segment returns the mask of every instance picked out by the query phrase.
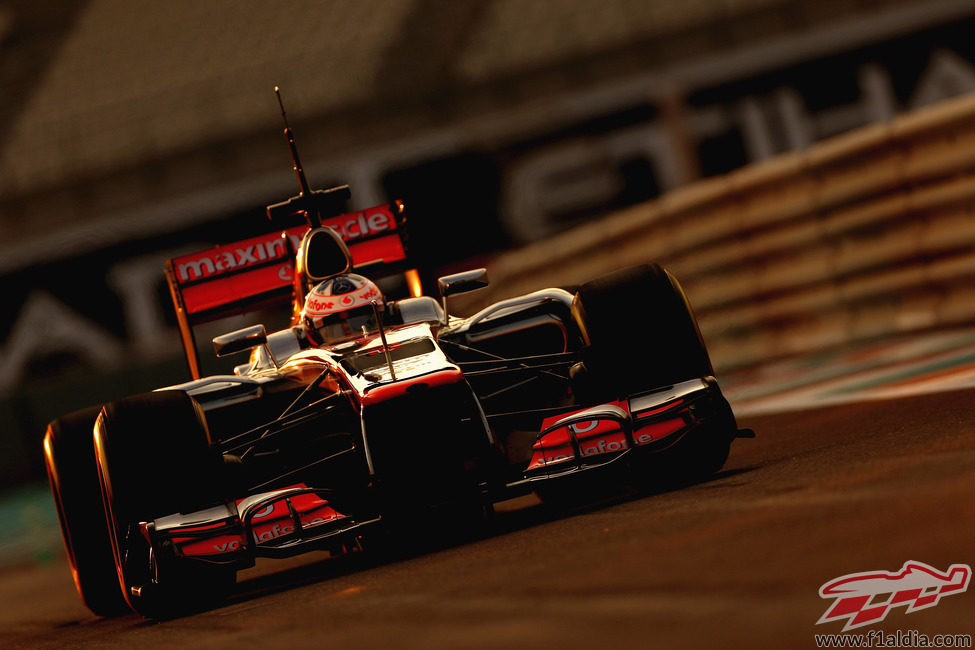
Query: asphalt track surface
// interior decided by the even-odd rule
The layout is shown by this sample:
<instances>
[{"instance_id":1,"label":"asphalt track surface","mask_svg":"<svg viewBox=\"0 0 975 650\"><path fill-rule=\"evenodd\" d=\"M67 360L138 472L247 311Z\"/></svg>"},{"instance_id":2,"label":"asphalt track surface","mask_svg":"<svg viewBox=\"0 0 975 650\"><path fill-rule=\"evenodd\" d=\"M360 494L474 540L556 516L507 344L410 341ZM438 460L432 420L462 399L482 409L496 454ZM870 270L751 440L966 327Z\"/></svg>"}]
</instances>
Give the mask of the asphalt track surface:
<instances>
[{"instance_id":1,"label":"asphalt track surface","mask_svg":"<svg viewBox=\"0 0 975 650\"><path fill-rule=\"evenodd\" d=\"M945 571L950 564L975 564L975 389L913 397L743 418L741 424L756 429L757 438L736 441L726 469L709 482L555 514L530 497L505 504L485 538L385 562L364 555L333 559L321 554L263 564L240 575L236 593L221 607L175 620L154 623L133 615L101 620L88 613L76 596L63 558L48 566L5 570L0 577L0 647L375 648L815 648L814 633L840 633L842 623L815 624L831 603L817 595L820 585L843 574L877 570L896 571L912 559ZM924 634L975 634L975 589L945 598L935 607L911 613L895 607L883 623L856 630L917 631Z\"/></svg>"}]
</instances>

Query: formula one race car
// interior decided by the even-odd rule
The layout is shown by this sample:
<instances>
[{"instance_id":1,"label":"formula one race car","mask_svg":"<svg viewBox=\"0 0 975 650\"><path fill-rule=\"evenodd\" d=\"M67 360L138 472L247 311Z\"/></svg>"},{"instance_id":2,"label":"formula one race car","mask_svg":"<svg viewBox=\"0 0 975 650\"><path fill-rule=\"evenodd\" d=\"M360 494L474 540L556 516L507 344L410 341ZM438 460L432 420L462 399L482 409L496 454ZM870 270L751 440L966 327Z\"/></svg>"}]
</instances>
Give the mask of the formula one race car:
<instances>
[{"instance_id":1,"label":"formula one race car","mask_svg":"<svg viewBox=\"0 0 975 650\"><path fill-rule=\"evenodd\" d=\"M648 485L657 480L697 481L721 469L738 430L732 410L718 388L706 349L684 293L669 272L654 264L617 271L571 290L551 288L497 302L466 318L447 315L447 298L487 284L483 268L439 278L440 300L422 294L407 255L404 208L400 202L343 215L348 187L309 191L287 127L302 193L268 209L269 216L303 213L307 224L171 260L166 270L193 381L66 415L50 423L44 439L45 458L75 583L86 605L99 616L134 611L149 617L168 616L228 592L239 570L253 565L256 557L284 557L316 549L343 552L435 530L478 526L495 502L533 491L553 503L579 499L608 485ZM230 374L201 377L194 325L282 301L292 304L290 327L269 333L260 324L214 338L217 356L249 351L249 359ZM408 297L392 298L395 283L411 288Z\"/></svg>"}]
</instances>

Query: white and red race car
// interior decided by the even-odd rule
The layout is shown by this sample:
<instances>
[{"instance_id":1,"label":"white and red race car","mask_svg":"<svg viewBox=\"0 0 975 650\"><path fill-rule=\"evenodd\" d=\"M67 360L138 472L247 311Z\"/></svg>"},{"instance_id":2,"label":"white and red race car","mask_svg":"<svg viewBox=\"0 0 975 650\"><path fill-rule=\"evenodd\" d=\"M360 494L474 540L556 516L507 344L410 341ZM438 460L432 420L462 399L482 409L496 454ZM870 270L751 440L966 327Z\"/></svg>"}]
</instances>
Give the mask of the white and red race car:
<instances>
[{"instance_id":1,"label":"white and red race car","mask_svg":"<svg viewBox=\"0 0 975 650\"><path fill-rule=\"evenodd\" d=\"M238 570L251 566L257 557L283 557L319 548L340 552L369 545L371 539L403 539L429 529L465 529L480 524L495 502L532 491L555 503L573 502L604 489L703 479L720 470L739 431L731 408L720 391L689 303L674 277L656 264L624 269L569 290L553 287L498 302L465 319L446 314L447 297L486 285L483 268L438 279L440 300L420 294L407 252L404 208L400 202L351 213L340 214L348 187L310 192L304 182L300 195L267 211L305 214L308 224L171 260L166 271L193 380L63 416L50 424L44 439L46 463L77 590L95 614L112 615L134 610L149 617L169 616L228 592ZM373 325L341 340L313 343L299 317L305 297L314 285L352 270L374 280L402 277L412 295L376 302ZM217 356L249 351L249 359L231 374L201 377L194 325L282 301L293 305L291 327L269 333L260 324L214 338Z\"/></svg>"}]
</instances>

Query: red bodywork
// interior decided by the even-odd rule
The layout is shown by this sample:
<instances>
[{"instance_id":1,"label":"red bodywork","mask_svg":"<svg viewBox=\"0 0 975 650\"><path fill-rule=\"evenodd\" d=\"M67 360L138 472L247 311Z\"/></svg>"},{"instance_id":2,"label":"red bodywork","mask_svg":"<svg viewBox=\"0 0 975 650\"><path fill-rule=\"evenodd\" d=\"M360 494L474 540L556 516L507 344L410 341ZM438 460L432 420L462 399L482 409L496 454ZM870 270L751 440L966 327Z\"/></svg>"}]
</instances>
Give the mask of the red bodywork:
<instances>
[{"instance_id":1,"label":"red bodywork","mask_svg":"<svg viewBox=\"0 0 975 650\"><path fill-rule=\"evenodd\" d=\"M551 430L540 437L533 445L533 455L526 471L537 470L554 465L609 454L618 454L630 448L627 429L629 423L625 420L608 417L594 418L590 420L577 421ZM647 445L661 440L689 427L694 421L682 399L657 408L632 413L628 399L606 403L621 409L633 419L632 441L637 446ZM581 409L575 412L547 418L541 423L543 432L561 421L591 409Z\"/></svg>"},{"instance_id":2,"label":"red bodywork","mask_svg":"<svg viewBox=\"0 0 975 650\"><path fill-rule=\"evenodd\" d=\"M299 535L313 536L317 529L329 529L342 523L347 517L333 508L328 502L316 493L309 491L293 494L288 491L309 489L303 483L279 491L281 495L270 494L265 496L265 500L255 507L253 498L238 499L235 503L236 514L216 522L199 525L192 524L168 528L165 535L171 540L178 556L203 558L237 552L260 545L286 541ZM241 518L246 518L249 525L245 526Z\"/></svg>"},{"instance_id":3,"label":"red bodywork","mask_svg":"<svg viewBox=\"0 0 975 650\"><path fill-rule=\"evenodd\" d=\"M265 307L303 300L305 294L296 297L295 250L309 227L302 225L282 231L267 234L169 260L166 265L166 274L191 374L194 379L200 378L199 362L192 327L197 324ZM353 267L360 267L382 261L383 269L395 269L407 260L402 202L394 202L325 219L322 223L338 232L346 243L352 256Z\"/></svg>"}]
</instances>

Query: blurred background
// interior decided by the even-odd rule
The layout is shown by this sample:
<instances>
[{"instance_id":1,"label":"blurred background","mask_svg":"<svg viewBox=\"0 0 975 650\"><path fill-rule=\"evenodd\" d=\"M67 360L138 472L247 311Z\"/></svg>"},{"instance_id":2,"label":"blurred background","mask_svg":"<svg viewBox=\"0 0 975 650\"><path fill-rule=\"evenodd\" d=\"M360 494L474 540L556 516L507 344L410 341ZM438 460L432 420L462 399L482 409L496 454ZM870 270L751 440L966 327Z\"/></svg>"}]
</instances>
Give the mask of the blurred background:
<instances>
[{"instance_id":1,"label":"blurred background","mask_svg":"<svg viewBox=\"0 0 975 650\"><path fill-rule=\"evenodd\" d=\"M0 0L0 382L0 489L43 478L40 442L46 422L68 411L188 379L162 270L167 258L270 230L263 208L297 191L272 86L279 84L309 179L314 187L350 183L353 210L400 198L407 203L412 253L425 278L474 265L488 265L494 285L481 299L541 287L549 277L574 283L618 260L666 262L685 283L720 372L861 337L972 322L970 308L942 320L926 301L935 291L944 305L965 298L973 276L972 184L918 208L934 170L905 181L905 157L919 148L891 138L906 129L869 130L975 90L975 2L958 0L335 0L327 2L67 0ZM883 213L878 197L895 197L886 179L856 193L821 192L835 169L856 180L873 160L888 160L907 203ZM965 144L956 110L948 118L952 152ZM964 178L959 166L936 170L939 180ZM839 137L847 153L832 154L820 145ZM908 281L889 277L891 267L917 271ZM894 253L870 249L878 236Z\"/></svg>"}]
</instances>

